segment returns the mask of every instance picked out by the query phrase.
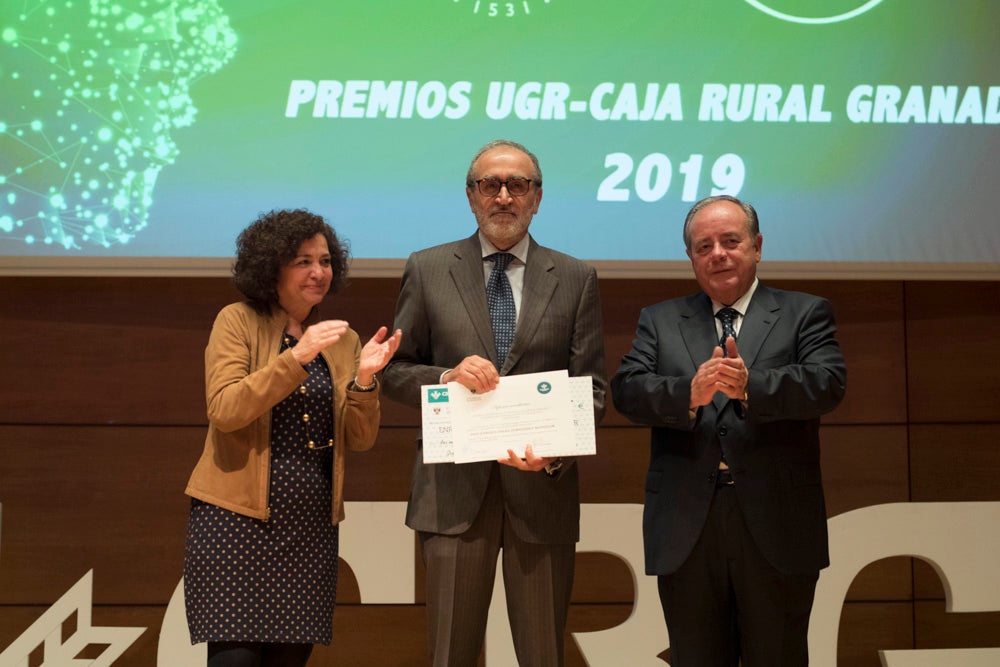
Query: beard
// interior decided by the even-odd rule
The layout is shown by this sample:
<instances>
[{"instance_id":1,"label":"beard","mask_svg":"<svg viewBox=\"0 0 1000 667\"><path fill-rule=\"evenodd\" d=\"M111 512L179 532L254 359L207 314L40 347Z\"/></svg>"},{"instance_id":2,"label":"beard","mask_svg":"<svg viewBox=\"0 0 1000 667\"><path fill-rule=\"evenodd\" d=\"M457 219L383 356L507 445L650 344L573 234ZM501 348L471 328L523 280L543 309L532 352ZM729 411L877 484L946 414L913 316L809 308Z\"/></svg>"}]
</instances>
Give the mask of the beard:
<instances>
[{"instance_id":1,"label":"beard","mask_svg":"<svg viewBox=\"0 0 1000 667\"><path fill-rule=\"evenodd\" d=\"M507 215L497 215L498 210L491 213L477 213L476 217L479 228L489 241L500 250L507 250L521 240L527 232L532 216L529 214L506 211Z\"/></svg>"}]
</instances>

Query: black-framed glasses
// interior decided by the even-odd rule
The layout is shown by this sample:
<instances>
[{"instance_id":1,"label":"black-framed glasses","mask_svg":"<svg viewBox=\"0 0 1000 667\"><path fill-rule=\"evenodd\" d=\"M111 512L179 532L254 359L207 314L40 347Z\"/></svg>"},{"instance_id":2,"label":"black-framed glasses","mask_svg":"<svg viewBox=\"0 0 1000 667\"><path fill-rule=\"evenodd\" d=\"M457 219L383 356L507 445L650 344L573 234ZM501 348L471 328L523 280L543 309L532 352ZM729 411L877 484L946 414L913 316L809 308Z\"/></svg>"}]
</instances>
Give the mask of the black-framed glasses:
<instances>
[{"instance_id":1,"label":"black-framed glasses","mask_svg":"<svg viewBox=\"0 0 1000 667\"><path fill-rule=\"evenodd\" d=\"M530 190L531 184L538 182L531 179L516 177L503 180L491 177L475 180L480 195L488 197L493 197L499 194L502 187L506 187L508 194L513 197L518 197L526 195Z\"/></svg>"}]
</instances>

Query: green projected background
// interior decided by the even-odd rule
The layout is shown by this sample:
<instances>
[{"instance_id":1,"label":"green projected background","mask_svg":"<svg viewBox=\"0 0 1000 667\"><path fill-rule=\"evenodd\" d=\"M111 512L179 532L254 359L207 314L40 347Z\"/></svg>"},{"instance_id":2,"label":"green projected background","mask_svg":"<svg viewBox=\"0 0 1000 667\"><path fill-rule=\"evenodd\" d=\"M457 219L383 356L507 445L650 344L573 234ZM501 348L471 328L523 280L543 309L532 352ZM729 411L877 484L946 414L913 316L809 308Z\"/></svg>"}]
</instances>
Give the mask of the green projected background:
<instances>
[{"instance_id":1,"label":"green projected background","mask_svg":"<svg viewBox=\"0 0 1000 667\"><path fill-rule=\"evenodd\" d=\"M95 264L125 258L229 258L238 232L262 210L303 206L325 215L350 242L356 259L403 258L417 248L467 235L475 228L463 193L465 171L474 149L494 137L516 138L537 152L544 170L545 198L531 230L539 240L586 259L637 263L684 259L679 225L692 202L708 194L731 193L753 201L760 214L767 261L889 265L939 266L954 274L969 268L1000 274L1000 231L993 194L1000 189L1000 4L991 0L631 0L519 0L511 3L476 0L61 0L5 0L0 11L0 251L5 260L94 257Z\"/></svg>"}]
</instances>

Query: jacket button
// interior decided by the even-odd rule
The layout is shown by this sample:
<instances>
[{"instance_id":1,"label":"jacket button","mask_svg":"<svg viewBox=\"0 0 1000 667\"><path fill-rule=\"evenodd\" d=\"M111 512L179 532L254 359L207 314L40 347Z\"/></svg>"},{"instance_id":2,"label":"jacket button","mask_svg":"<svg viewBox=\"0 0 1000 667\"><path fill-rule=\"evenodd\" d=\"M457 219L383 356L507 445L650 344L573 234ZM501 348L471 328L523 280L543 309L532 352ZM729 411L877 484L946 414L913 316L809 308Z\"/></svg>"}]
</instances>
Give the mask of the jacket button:
<instances>
[{"instance_id":1,"label":"jacket button","mask_svg":"<svg viewBox=\"0 0 1000 667\"><path fill-rule=\"evenodd\" d=\"M721 436L725 436L727 433L727 427L725 426L720 426L718 430L718 434Z\"/></svg>"}]
</instances>

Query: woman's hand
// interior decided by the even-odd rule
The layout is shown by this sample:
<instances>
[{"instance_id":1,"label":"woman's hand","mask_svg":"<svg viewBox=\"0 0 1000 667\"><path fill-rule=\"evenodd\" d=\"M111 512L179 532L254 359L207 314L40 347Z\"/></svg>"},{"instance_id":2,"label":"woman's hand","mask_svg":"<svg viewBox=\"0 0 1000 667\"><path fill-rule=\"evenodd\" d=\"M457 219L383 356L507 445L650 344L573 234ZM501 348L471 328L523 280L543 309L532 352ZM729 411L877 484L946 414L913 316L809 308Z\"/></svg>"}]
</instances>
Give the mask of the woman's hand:
<instances>
[{"instance_id":1,"label":"woman's hand","mask_svg":"<svg viewBox=\"0 0 1000 667\"><path fill-rule=\"evenodd\" d=\"M402 333L398 328L392 335L387 337L388 329L383 325L364 346L361 351L356 377L358 384L364 386L371 385L374 380L374 374L383 368L390 360L400 345Z\"/></svg>"},{"instance_id":2,"label":"woman's hand","mask_svg":"<svg viewBox=\"0 0 1000 667\"><path fill-rule=\"evenodd\" d=\"M347 331L349 326L347 321L339 320L325 320L314 324L308 327L292 350L293 357L304 367L313 360L321 349L338 341L343 334Z\"/></svg>"}]
</instances>

